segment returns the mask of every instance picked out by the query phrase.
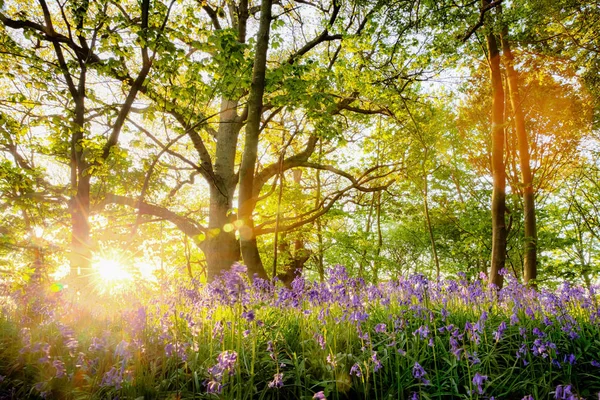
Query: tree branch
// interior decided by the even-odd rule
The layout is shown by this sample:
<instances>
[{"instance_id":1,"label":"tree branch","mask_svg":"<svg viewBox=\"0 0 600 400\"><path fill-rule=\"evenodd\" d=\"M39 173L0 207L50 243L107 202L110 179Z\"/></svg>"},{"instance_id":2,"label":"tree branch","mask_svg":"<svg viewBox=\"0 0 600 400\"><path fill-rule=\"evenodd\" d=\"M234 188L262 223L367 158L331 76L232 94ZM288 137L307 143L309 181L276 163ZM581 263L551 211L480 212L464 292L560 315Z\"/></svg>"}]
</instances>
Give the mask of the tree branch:
<instances>
[{"instance_id":1,"label":"tree branch","mask_svg":"<svg viewBox=\"0 0 600 400\"><path fill-rule=\"evenodd\" d=\"M463 37L461 41L465 42L482 26L484 25L485 14L490 10L501 4L503 0L495 0L480 9L480 14L478 20L475 25L471 27Z\"/></svg>"},{"instance_id":2,"label":"tree branch","mask_svg":"<svg viewBox=\"0 0 600 400\"><path fill-rule=\"evenodd\" d=\"M185 234L194 240L199 247L202 247L202 243L197 236L205 232L206 228L187 217L177 214L161 206L149 204L129 197L109 193L98 205L94 207L95 211L103 209L107 204L116 204L130 207L138 209L141 215L150 215L165 219L171 222L175 225Z\"/></svg>"}]
</instances>

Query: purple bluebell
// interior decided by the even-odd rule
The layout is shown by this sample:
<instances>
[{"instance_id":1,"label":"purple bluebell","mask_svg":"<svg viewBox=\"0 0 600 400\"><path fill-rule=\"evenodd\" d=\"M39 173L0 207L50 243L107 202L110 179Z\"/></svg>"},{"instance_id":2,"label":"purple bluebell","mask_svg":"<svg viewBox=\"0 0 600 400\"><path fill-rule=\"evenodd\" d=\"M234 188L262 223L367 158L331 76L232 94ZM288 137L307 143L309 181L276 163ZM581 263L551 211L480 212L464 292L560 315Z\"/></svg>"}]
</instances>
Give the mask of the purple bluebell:
<instances>
[{"instance_id":1,"label":"purple bluebell","mask_svg":"<svg viewBox=\"0 0 600 400\"><path fill-rule=\"evenodd\" d=\"M494 338L496 341L500 341L503 335L507 328L507 325L505 321L502 321L498 327L498 328L494 333Z\"/></svg>"},{"instance_id":2,"label":"purple bluebell","mask_svg":"<svg viewBox=\"0 0 600 400\"><path fill-rule=\"evenodd\" d=\"M269 382L268 387L271 388L279 388L283 387L283 373L276 373L274 376L273 380Z\"/></svg>"},{"instance_id":3,"label":"purple bluebell","mask_svg":"<svg viewBox=\"0 0 600 400\"><path fill-rule=\"evenodd\" d=\"M485 375L481 375L478 371L474 376L472 380L472 383L477 386L477 391L480 395L484 393L483 386L484 382L489 378Z\"/></svg>"},{"instance_id":4,"label":"purple bluebell","mask_svg":"<svg viewBox=\"0 0 600 400\"><path fill-rule=\"evenodd\" d=\"M413 377L421 381L423 384L428 385L430 384L430 381L424 378L427 373L421 365L417 362L415 362L415 363L412 370Z\"/></svg>"},{"instance_id":5,"label":"purple bluebell","mask_svg":"<svg viewBox=\"0 0 600 400\"><path fill-rule=\"evenodd\" d=\"M318 391L320 392L315 393L313 397L313 399L318 400L326 400L326 396L325 396L323 391Z\"/></svg>"},{"instance_id":6,"label":"purple bluebell","mask_svg":"<svg viewBox=\"0 0 600 400\"><path fill-rule=\"evenodd\" d=\"M360 367L358 363L355 363L351 368L349 374L357 377L361 377L362 375Z\"/></svg>"}]
</instances>

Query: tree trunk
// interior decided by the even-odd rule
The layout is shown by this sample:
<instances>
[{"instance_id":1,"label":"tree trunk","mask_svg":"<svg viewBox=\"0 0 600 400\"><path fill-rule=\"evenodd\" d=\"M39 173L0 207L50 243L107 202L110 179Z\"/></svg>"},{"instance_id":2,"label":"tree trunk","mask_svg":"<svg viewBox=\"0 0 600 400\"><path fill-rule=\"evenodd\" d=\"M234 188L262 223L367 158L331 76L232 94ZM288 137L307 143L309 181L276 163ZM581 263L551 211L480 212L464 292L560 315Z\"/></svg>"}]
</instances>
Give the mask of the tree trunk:
<instances>
[{"instance_id":1,"label":"tree trunk","mask_svg":"<svg viewBox=\"0 0 600 400\"><path fill-rule=\"evenodd\" d=\"M237 114L238 102L224 98L221 102L221 108L219 120L214 167L214 181L210 182L210 202L209 221L205 254L207 261L207 277L210 282L223 271L228 270L234 262L239 261L239 246L234 231L231 226L233 199L237 181L234 173L238 139L242 124L241 119Z\"/></svg>"},{"instance_id":2,"label":"tree trunk","mask_svg":"<svg viewBox=\"0 0 600 400\"><path fill-rule=\"evenodd\" d=\"M251 276L256 273L260 278L267 276L258 252L252 215L256 201L253 195L254 189L254 178L257 158L259 137L265 85L266 62L269 43L269 36L271 17L272 0L262 0L259 29L257 36L256 51L253 69L252 81L248 103L248 115L246 128L244 149L239 174L240 178L239 201L239 218L244 225L240 228L240 243L243 260L248 268L248 272Z\"/></svg>"},{"instance_id":3,"label":"tree trunk","mask_svg":"<svg viewBox=\"0 0 600 400\"><path fill-rule=\"evenodd\" d=\"M315 220L317 231L318 248L317 261L317 267L319 275L320 282L324 282L325 277L324 268L324 248L321 217L320 217ZM321 201L321 170L317 168L316 173L316 187L315 204L315 208L317 208ZM319 148L319 157L318 162L321 163L321 159L323 151L322 141L320 141Z\"/></svg>"},{"instance_id":4,"label":"tree trunk","mask_svg":"<svg viewBox=\"0 0 600 400\"><path fill-rule=\"evenodd\" d=\"M378 283L378 275L381 251L383 243L383 238L381 226L381 198L382 192L378 190L377 195L376 215L377 233L377 244L375 256L375 264L373 270L373 283L376 284Z\"/></svg>"},{"instance_id":5,"label":"tree trunk","mask_svg":"<svg viewBox=\"0 0 600 400\"><path fill-rule=\"evenodd\" d=\"M368 241L370 233L371 233L372 219L373 210L375 205L375 192L373 192L371 201L369 207L365 229L365 240ZM366 245L362 252L360 261L359 266L358 277L364 279L364 270L367 263L367 253L368 253Z\"/></svg>"},{"instance_id":6,"label":"tree trunk","mask_svg":"<svg viewBox=\"0 0 600 400\"><path fill-rule=\"evenodd\" d=\"M87 171L88 165L84 157L81 141L83 137L85 118L85 67L82 67L77 90L72 92L75 102L74 119L72 124L71 145L71 190L73 194L70 201L71 227L71 249L70 262L72 283L76 292L88 289L89 278L91 274L91 251L89 218L90 206L90 181L91 177Z\"/></svg>"},{"instance_id":7,"label":"tree trunk","mask_svg":"<svg viewBox=\"0 0 600 400\"><path fill-rule=\"evenodd\" d=\"M534 283L537 275L537 240L535 206L532 176L530 164L530 158L528 138L525 126L525 122L520 100L518 75L514 67L514 58L507 37L508 32L506 27L504 27L501 34L501 38L503 53L506 59L506 67L508 79L508 89L512 107L515 116L516 130L519 152L519 157L523 195L524 221L524 242L525 246L524 269L524 282L527 284Z\"/></svg>"},{"instance_id":8,"label":"tree trunk","mask_svg":"<svg viewBox=\"0 0 600 400\"><path fill-rule=\"evenodd\" d=\"M208 230L206 236L206 245L204 249L207 262L207 275L208 281L212 281L216 277L222 272L229 269L234 262L238 261L238 244L233 231L225 228L230 222L229 214L232 207L231 198L222 194L215 186L211 186L210 193L210 209Z\"/></svg>"},{"instance_id":9,"label":"tree trunk","mask_svg":"<svg viewBox=\"0 0 600 400\"><path fill-rule=\"evenodd\" d=\"M489 282L499 288L503 286L503 276L499 272L505 267L506 255L506 223L505 219L506 207L506 177L504 161L504 93L500 67L500 55L495 37L492 31L492 27L487 20L486 25L486 40L489 60L492 89L492 163L493 189L491 210L492 214L492 242L491 269L489 277ZM489 5L489 0L482 0L482 7Z\"/></svg>"},{"instance_id":10,"label":"tree trunk","mask_svg":"<svg viewBox=\"0 0 600 400\"><path fill-rule=\"evenodd\" d=\"M436 269L436 279L440 280L440 267L439 258L437 253L437 249L432 225L429 211L428 194L428 176L424 169L423 170L424 184L422 194L423 192L423 202L425 219L428 232L432 248L432 254L434 262Z\"/></svg>"}]
</instances>

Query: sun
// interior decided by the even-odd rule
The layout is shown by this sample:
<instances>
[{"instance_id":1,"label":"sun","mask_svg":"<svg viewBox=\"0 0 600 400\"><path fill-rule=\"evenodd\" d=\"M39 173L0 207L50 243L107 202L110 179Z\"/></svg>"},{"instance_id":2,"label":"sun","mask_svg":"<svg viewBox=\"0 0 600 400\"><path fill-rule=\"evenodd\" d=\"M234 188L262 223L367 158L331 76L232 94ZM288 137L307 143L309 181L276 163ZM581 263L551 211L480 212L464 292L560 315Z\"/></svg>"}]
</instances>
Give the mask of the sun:
<instances>
[{"instance_id":1,"label":"sun","mask_svg":"<svg viewBox=\"0 0 600 400\"><path fill-rule=\"evenodd\" d=\"M134 279L130 269L124 261L118 257L105 254L94 259L92 263L92 267L97 283L96 287L99 292L107 293L112 293L117 292L131 285Z\"/></svg>"},{"instance_id":2,"label":"sun","mask_svg":"<svg viewBox=\"0 0 600 400\"><path fill-rule=\"evenodd\" d=\"M118 260L102 258L95 263L95 268L100 278L101 279L108 282L116 282L128 280L132 280L132 276L124 265L121 264Z\"/></svg>"}]
</instances>

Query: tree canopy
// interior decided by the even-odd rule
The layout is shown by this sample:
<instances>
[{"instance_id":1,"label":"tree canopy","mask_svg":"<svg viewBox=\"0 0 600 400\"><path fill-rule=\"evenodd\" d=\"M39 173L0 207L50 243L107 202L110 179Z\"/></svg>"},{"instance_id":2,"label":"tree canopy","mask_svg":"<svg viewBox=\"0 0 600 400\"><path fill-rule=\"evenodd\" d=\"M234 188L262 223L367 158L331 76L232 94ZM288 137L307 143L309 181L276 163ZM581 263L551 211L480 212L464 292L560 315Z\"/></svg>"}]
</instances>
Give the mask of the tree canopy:
<instances>
[{"instance_id":1,"label":"tree canopy","mask_svg":"<svg viewBox=\"0 0 600 400\"><path fill-rule=\"evenodd\" d=\"M563 278L588 284L598 280L599 220L598 151L600 11L592 2L527 0L522 2L489 1L273 0L250 1L142 0L3 0L0 9L0 280L23 281L40 267L51 279L67 281L79 290L92 286L104 259L114 259L133 274L179 274L210 281L239 261L247 266L249 277L278 278L288 285L298 273L324 280L325 265L341 264L358 277L375 282L413 272L439 277L460 273L488 276L489 282L502 287L505 272L528 284L552 284Z\"/></svg>"}]
</instances>

